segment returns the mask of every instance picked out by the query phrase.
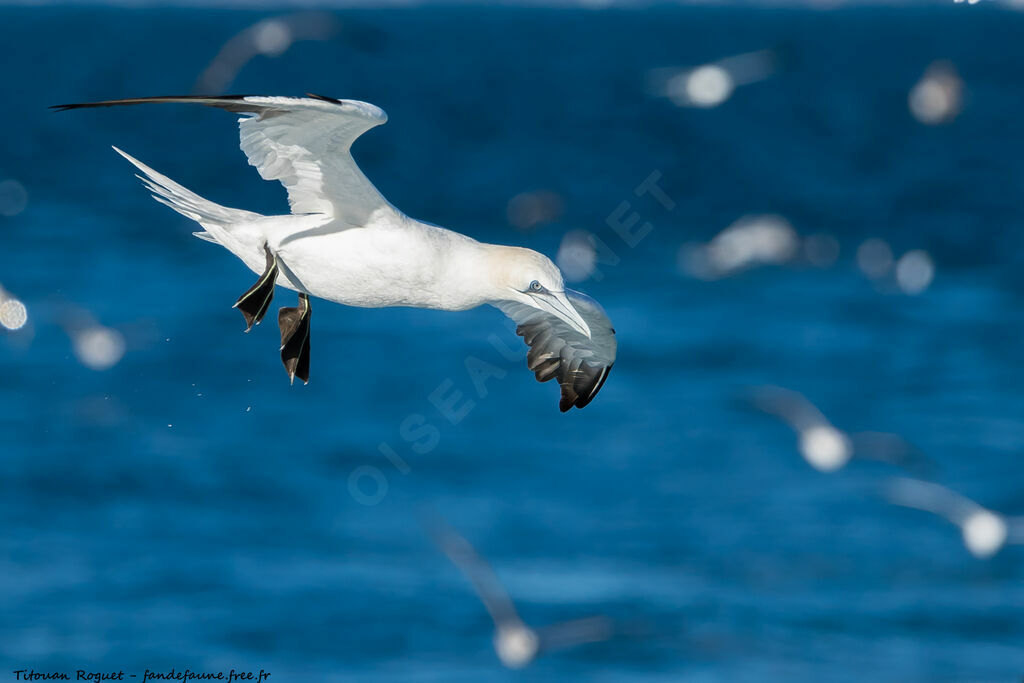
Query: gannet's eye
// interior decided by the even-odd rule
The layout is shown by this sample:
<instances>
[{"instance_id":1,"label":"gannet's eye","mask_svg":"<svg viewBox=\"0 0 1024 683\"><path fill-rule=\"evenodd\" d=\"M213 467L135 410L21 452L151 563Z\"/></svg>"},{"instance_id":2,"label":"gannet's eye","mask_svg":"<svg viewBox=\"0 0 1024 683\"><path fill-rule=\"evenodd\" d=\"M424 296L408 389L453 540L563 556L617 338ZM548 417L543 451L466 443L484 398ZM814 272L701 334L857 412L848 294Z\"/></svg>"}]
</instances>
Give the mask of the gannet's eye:
<instances>
[{"instance_id":1,"label":"gannet's eye","mask_svg":"<svg viewBox=\"0 0 1024 683\"><path fill-rule=\"evenodd\" d=\"M544 289L542 285L536 280L531 282L529 289L535 292L539 292Z\"/></svg>"}]
</instances>

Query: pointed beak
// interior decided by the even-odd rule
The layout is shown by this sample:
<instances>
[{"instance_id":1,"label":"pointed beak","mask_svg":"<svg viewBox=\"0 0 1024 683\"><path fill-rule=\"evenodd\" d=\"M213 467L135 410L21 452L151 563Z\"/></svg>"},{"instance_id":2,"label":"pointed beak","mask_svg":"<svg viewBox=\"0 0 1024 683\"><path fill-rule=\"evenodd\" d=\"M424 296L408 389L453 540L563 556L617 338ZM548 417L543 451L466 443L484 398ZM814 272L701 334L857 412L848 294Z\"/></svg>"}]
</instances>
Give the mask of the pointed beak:
<instances>
[{"instance_id":1,"label":"pointed beak","mask_svg":"<svg viewBox=\"0 0 1024 683\"><path fill-rule=\"evenodd\" d=\"M589 327L570 302L564 292L543 292L530 295L537 308L555 316L586 337L591 339L591 332Z\"/></svg>"}]
</instances>

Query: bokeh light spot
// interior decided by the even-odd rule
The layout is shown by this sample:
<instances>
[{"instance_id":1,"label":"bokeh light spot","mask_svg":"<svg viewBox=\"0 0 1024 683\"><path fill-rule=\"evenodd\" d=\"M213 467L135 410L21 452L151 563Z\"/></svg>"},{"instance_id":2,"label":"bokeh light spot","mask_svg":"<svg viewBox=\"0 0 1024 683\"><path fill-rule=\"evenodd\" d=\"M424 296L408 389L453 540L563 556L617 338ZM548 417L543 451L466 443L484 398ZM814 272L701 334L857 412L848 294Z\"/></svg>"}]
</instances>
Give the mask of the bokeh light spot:
<instances>
[{"instance_id":1,"label":"bokeh light spot","mask_svg":"<svg viewBox=\"0 0 1024 683\"><path fill-rule=\"evenodd\" d=\"M28 193L24 186L16 180L5 180L0 183L0 215L12 217L24 211L28 203Z\"/></svg>"},{"instance_id":2,"label":"bokeh light spot","mask_svg":"<svg viewBox=\"0 0 1024 683\"><path fill-rule=\"evenodd\" d=\"M896 274L897 282L901 290L908 294L919 294L926 290L930 285L934 277L935 269L934 264L929 254L923 250L912 250L903 255L899 260L896 266Z\"/></svg>"},{"instance_id":3,"label":"bokeh light spot","mask_svg":"<svg viewBox=\"0 0 1024 683\"><path fill-rule=\"evenodd\" d=\"M556 256L556 262L566 280L572 282L577 282L585 280L594 272L596 265L596 252L591 234L583 230L575 230L567 233L563 238Z\"/></svg>"},{"instance_id":4,"label":"bokeh light spot","mask_svg":"<svg viewBox=\"0 0 1024 683\"><path fill-rule=\"evenodd\" d=\"M267 56L276 57L281 55L288 50L293 41L292 31L284 21L271 19L262 23L254 33L254 45L259 52Z\"/></svg>"},{"instance_id":5,"label":"bokeh light spot","mask_svg":"<svg viewBox=\"0 0 1024 683\"><path fill-rule=\"evenodd\" d=\"M73 347L75 355L82 364L91 369L100 371L109 369L118 363L124 355L125 349L125 342L121 333L116 330L97 325L75 332L73 336Z\"/></svg>"},{"instance_id":6,"label":"bokeh light spot","mask_svg":"<svg viewBox=\"0 0 1024 683\"><path fill-rule=\"evenodd\" d=\"M891 247L884 240L877 238L872 238L863 242L858 248L856 257L858 266L865 275L872 279L881 279L891 272L894 261Z\"/></svg>"},{"instance_id":7,"label":"bokeh light spot","mask_svg":"<svg viewBox=\"0 0 1024 683\"><path fill-rule=\"evenodd\" d=\"M930 65L921 79L912 89L908 97L908 105L912 114L918 121L927 125L937 125L950 122L956 118L961 111L962 103L963 83L952 62L940 61Z\"/></svg>"}]
</instances>

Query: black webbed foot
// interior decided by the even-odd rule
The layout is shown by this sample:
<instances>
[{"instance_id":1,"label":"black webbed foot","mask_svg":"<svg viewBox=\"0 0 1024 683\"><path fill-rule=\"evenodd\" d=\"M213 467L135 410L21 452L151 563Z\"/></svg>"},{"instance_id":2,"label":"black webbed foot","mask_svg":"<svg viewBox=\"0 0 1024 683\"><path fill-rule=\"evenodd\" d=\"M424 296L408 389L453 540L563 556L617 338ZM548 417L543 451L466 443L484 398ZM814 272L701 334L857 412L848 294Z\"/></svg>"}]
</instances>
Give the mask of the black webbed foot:
<instances>
[{"instance_id":1,"label":"black webbed foot","mask_svg":"<svg viewBox=\"0 0 1024 683\"><path fill-rule=\"evenodd\" d=\"M266 255L266 268L256 283L239 298L234 307L239 309L245 318L247 325L246 332L250 331L254 325L259 325L269 308L273 297L275 285L279 269L276 257L265 243L264 248Z\"/></svg>"},{"instance_id":2,"label":"black webbed foot","mask_svg":"<svg viewBox=\"0 0 1024 683\"><path fill-rule=\"evenodd\" d=\"M308 295L300 293L297 308L284 307L279 310L279 324L281 332L281 357L285 368L292 382L297 377L307 384L309 380L310 354L310 332L311 306Z\"/></svg>"}]
</instances>

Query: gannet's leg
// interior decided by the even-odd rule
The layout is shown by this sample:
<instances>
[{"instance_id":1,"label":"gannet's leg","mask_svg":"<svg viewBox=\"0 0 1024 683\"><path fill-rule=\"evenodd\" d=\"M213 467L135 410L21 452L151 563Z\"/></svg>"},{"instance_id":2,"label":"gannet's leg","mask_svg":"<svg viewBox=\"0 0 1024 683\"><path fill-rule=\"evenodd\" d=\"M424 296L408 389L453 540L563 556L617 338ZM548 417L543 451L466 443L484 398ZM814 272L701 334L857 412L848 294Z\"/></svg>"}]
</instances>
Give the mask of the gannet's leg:
<instances>
[{"instance_id":1,"label":"gannet's leg","mask_svg":"<svg viewBox=\"0 0 1024 683\"><path fill-rule=\"evenodd\" d=\"M277 259L270 249L268 245L264 244L264 248L266 255L266 268L256 283L239 298L233 307L239 309L245 318L247 325L246 332L250 331L254 324L259 325L269 308L273 297L274 289L279 269Z\"/></svg>"},{"instance_id":2,"label":"gannet's leg","mask_svg":"<svg viewBox=\"0 0 1024 683\"><path fill-rule=\"evenodd\" d=\"M296 308L284 307L279 310L279 324L281 332L281 355L282 361L292 383L297 376L307 384L309 380L310 354L310 331L311 305L307 294L301 293L298 296L298 304Z\"/></svg>"}]
</instances>

